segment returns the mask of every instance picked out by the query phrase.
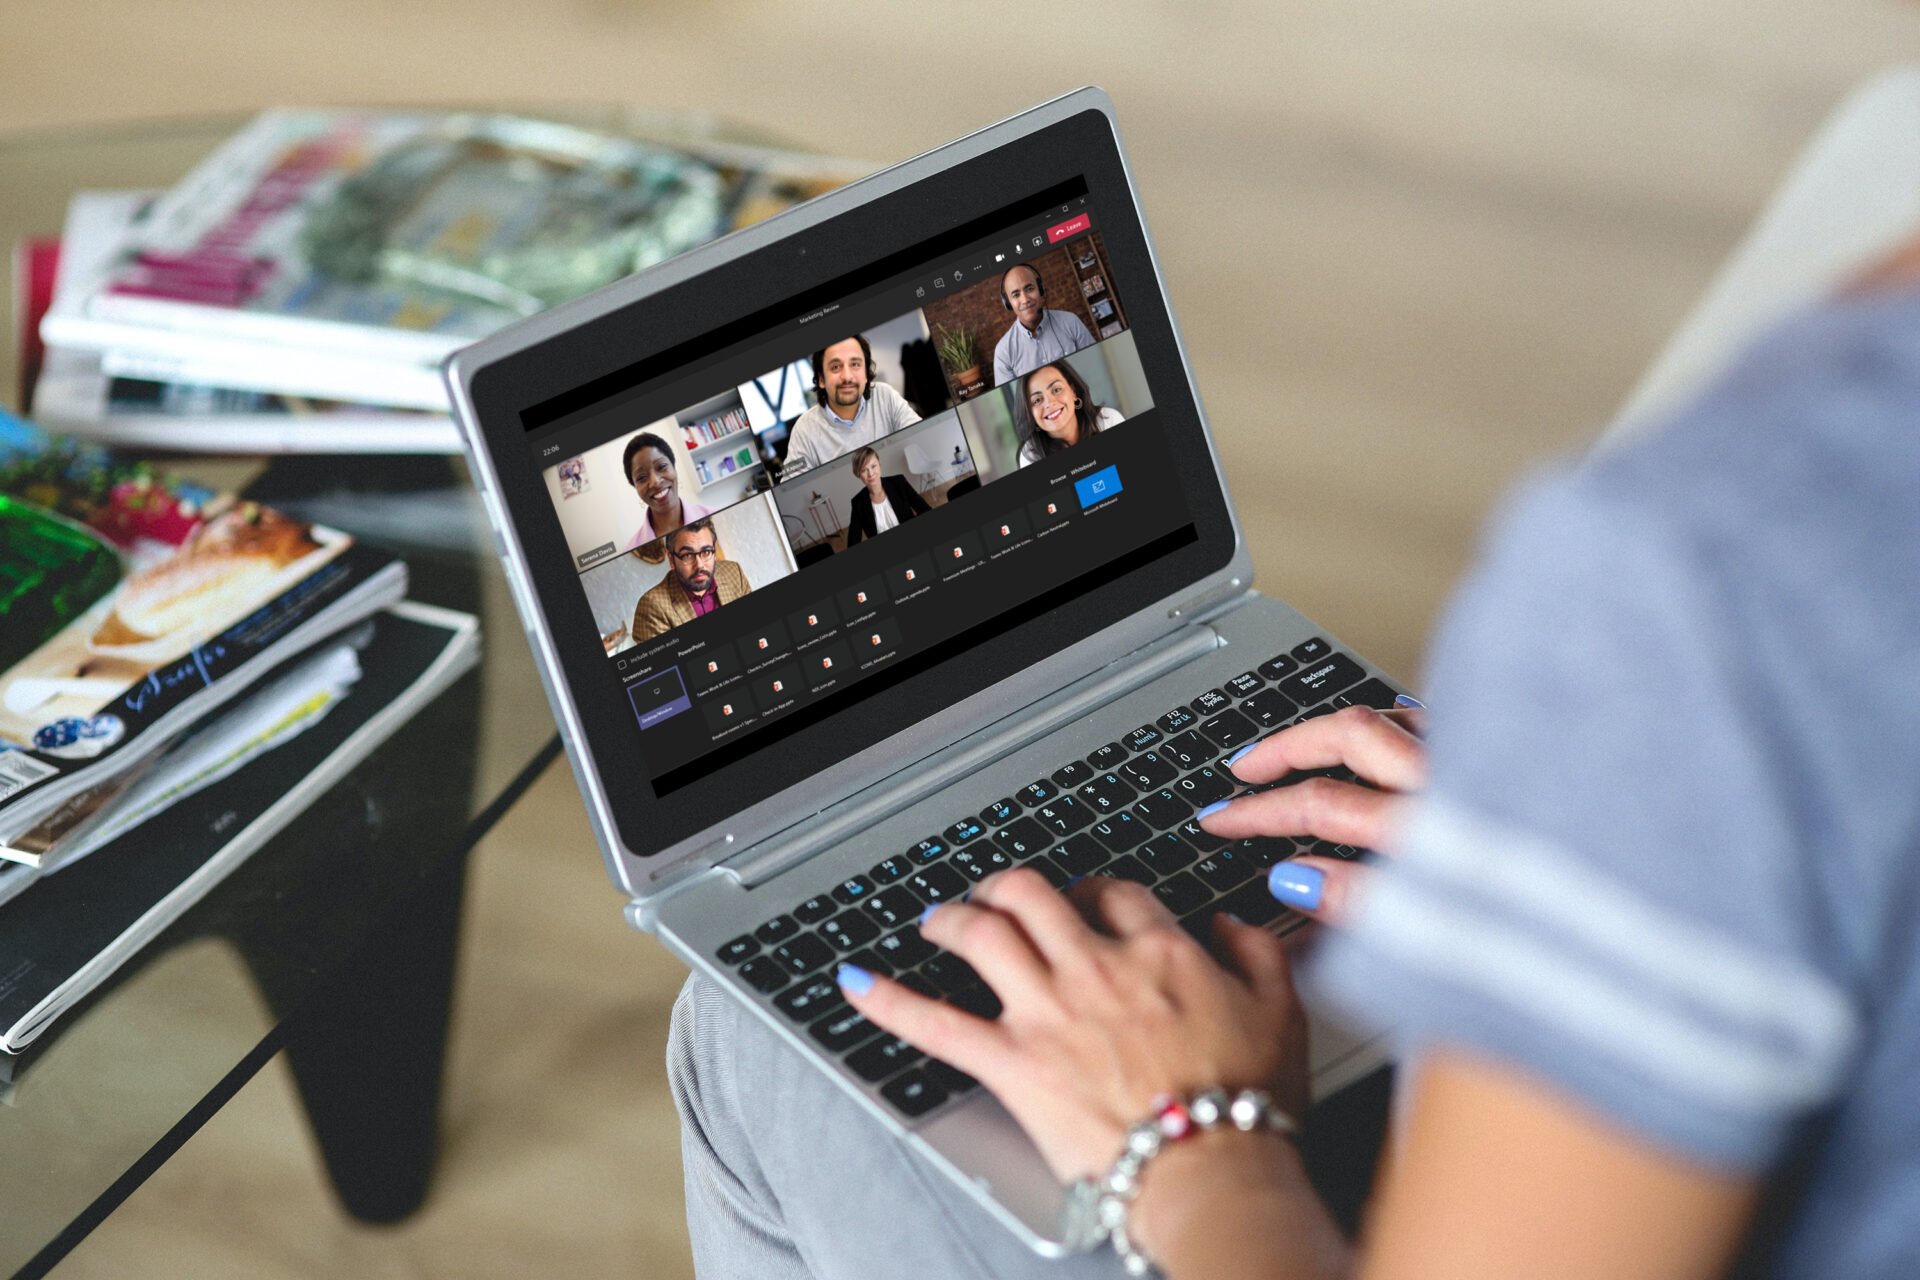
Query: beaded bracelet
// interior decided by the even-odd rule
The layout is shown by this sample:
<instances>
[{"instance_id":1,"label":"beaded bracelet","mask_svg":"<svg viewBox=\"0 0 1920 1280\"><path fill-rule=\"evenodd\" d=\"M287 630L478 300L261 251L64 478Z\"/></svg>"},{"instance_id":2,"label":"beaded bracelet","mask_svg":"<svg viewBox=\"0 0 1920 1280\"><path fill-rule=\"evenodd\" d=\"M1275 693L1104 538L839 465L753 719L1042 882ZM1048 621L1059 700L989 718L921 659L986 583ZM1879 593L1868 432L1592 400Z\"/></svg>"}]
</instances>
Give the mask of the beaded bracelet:
<instances>
[{"instance_id":1,"label":"beaded bracelet","mask_svg":"<svg viewBox=\"0 0 1920 1280\"><path fill-rule=\"evenodd\" d=\"M1139 1192L1140 1175L1146 1164L1168 1144L1227 1125L1241 1132L1267 1131L1290 1135L1298 1131L1295 1123L1264 1091L1248 1089L1231 1095L1223 1088L1212 1088L1196 1094L1187 1103L1171 1097L1156 1100L1154 1115L1128 1128L1121 1154L1104 1178L1082 1178L1069 1187L1062 1215L1062 1233L1068 1246L1084 1252L1108 1240L1130 1276L1143 1276L1153 1269L1153 1260L1133 1243L1127 1229L1128 1208Z\"/></svg>"}]
</instances>

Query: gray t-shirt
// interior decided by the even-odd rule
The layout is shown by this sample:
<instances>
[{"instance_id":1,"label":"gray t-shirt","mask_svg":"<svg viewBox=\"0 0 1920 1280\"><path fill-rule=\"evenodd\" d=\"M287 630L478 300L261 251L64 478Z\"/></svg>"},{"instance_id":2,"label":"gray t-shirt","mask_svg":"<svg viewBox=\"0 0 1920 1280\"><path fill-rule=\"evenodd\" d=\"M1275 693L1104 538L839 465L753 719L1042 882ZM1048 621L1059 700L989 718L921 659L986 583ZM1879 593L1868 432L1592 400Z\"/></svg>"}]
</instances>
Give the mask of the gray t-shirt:
<instances>
[{"instance_id":1,"label":"gray t-shirt","mask_svg":"<svg viewBox=\"0 0 1920 1280\"><path fill-rule=\"evenodd\" d=\"M919 422L920 416L902 395L884 382L873 385L871 396L862 399L851 422L842 420L822 403L811 406L794 422L781 475L784 481L848 454L887 435Z\"/></svg>"},{"instance_id":2,"label":"gray t-shirt","mask_svg":"<svg viewBox=\"0 0 1920 1280\"><path fill-rule=\"evenodd\" d=\"M1394 1029L1406 1047L1449 1042L1516 1065L1660 1148L1770 1182L1744 1261L1749 1273L1794 1278L1920 1276L1920 297L1841 304L1795 319L1744 359L1714 391L1660 432L1535 482L1507 512L1438 638L1430 676L1432 786L1350 932L1327 941L1310 978L1365 1021Z\"/></svg>"}]
</instances>

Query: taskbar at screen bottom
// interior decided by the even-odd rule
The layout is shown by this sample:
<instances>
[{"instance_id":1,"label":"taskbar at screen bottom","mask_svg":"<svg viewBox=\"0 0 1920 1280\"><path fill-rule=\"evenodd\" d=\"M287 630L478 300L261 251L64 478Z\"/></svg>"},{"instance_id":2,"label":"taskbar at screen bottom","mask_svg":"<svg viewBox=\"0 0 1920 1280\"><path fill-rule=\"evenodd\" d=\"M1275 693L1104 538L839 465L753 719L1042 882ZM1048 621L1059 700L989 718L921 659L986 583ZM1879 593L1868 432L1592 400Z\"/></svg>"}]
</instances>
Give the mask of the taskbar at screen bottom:
<instances>
[{"instance_id":1,"label":"taskbar at screen bottom","mask_svg":"<svg viewBox=\"0 0 1920 1280\"><path fill-rule=\"evenodd\" d=\"M1055 610L1071 606L1198 538L1182 502L1170 501L1159 433L1115 431L1102 436L1101 447L1065 462L1034 466L931 511L873 540L701 619L674 644L654 647L622 685L655 795L665 795L931 668ZM937 699L925 706L897 707L877 739L940 709ZM1003 660L985 664L1005 675L1015 668Z\"/></svg>"},{"instance_id":2,"label":"taskbar at screen bottom","mask_svg":"<svg viewBox=\"0 0 1920 1280\"><path fill-rule=\"evenodd\" d=\"M714 749L696 761L665 772L654 780L655 793L662 796L808 728L856 701L880 694L1002 633L1112 584L1131 572L1197 540L1196 528L1191 523L1161 536L1075 580L1070 587L1047 597L1037 598L915 651L905 651L887 635L877 632L886 648L879 668L867 676L786 711L760 725L757 732L723 739Z\"/></svg>"}]
</instances>

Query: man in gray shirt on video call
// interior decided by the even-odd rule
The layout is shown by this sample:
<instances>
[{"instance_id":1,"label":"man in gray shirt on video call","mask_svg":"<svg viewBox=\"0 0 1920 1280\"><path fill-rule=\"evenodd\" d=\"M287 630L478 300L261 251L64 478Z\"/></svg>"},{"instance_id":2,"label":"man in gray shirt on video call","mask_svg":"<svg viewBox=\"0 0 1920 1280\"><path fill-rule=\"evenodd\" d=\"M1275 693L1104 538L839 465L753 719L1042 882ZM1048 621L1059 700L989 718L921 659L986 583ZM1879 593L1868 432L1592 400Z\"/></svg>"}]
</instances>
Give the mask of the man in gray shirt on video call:
<instances>
[{"instance_id":1,"label":"man in gray shirt on video call","mask_svg":"<svg viewBox=\"0 0 1920 1280\"><path fill-rule=\"evenodd\" d=\"M780 478L785 481L922 420L919 415L898 391L874 380L871 346L865 337L856 335L827 346L813 355L816 404L795 420Z\"/></svg>"},{"instance_id":2,"label":"man in gray shirt on video call","mask_svg":"<svg viewBox=\"0 0 1920 1280\"><path fill-rule=\"evenodd\" d=\"M1053 361L1094 344L1096 339L1077 316L1067 311L1048 308L1045 303L1045 286L1036 268L1024 264L1009 269L1001 280L1002 301L1015 318L996 345L994 359L995 385L1004 385Z\"/></svg>"}]
</instances>

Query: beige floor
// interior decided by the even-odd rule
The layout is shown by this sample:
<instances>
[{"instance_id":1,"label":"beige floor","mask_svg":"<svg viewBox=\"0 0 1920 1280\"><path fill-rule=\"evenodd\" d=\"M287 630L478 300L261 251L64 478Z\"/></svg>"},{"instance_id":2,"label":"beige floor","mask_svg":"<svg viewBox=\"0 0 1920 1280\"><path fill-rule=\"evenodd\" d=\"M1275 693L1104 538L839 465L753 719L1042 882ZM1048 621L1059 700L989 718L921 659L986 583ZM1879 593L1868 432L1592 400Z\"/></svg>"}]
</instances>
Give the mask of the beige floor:
<instances>
[{"instance_id":1,"label":"beige floor","mask_svg":"<svg viewBox=\"0 0 1920 1280\"><path fill-rule=\"evenodd\" d=\"M1824 112L1868 72L1920 49L1920 10L1893 0L1615 0L1269 0L1131 1L1096 6L711 3L563 0L536 10L513 0L313 0L296 8L223 1L9 0L0 15L0 129L298 102L604 99L705 110L778 125L807 143L888 161L1087 80L1116 96L1166 274L1253 540L1262 581L1395 670L1416 673L1423 636L1496 494L1534 460L1589 438L1685 309ZM676 966L621 926L563 770L547 776L480 853L447 1111L447 1155L433 1202L406 1226L374 1232L344 1223L325 1194L280 1069L248 1088L62 1267L60 1276L475 1276L685 1273L674 1130L658 1063Z\"/></svg>"}]
</instances>

